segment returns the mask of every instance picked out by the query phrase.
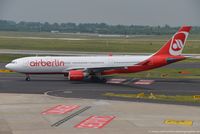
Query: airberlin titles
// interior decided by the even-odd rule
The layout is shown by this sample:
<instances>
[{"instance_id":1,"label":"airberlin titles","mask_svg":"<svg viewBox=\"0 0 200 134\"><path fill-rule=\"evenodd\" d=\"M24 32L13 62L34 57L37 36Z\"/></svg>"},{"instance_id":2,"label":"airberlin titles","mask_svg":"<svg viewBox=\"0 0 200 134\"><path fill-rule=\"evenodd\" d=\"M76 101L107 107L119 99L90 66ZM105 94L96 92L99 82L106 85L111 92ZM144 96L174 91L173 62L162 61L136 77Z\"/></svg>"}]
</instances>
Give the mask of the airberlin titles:
<instances>
[{"instance_id":1,"label":"airberlin titles","mask_svg":"<svg viewBox=\"0 0 200 134\"><path fill-rule=\"evenodd\" d=\"M30 61L29 64L31 67L41 67L39 66L44 67L61 67L65 65L64 61L58 60L56 60L58 59L45 61L41 59L40 60Z\"/></svg>"}]
</instances>

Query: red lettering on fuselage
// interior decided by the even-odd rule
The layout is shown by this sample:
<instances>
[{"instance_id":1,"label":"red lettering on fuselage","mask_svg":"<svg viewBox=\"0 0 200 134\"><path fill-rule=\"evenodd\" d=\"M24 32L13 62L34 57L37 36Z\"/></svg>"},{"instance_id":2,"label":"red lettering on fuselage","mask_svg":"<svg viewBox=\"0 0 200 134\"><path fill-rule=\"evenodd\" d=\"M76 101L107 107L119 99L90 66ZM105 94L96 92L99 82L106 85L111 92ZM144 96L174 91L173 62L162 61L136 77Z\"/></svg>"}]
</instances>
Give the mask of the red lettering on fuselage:
<instances>
[{"instance_id":1,"label":"red lettering on fuselage","mask_svg":"<svg viewBox=\"0 0 200 134\"><path fill-rule=\"evenodd\" d=\"M60 67L64 66L64 61L56 60L57 59L53 60L49 60L45 61L41 59L41 60L30 61L29 64L31 67Z\"/></svg>"}]
</instances>

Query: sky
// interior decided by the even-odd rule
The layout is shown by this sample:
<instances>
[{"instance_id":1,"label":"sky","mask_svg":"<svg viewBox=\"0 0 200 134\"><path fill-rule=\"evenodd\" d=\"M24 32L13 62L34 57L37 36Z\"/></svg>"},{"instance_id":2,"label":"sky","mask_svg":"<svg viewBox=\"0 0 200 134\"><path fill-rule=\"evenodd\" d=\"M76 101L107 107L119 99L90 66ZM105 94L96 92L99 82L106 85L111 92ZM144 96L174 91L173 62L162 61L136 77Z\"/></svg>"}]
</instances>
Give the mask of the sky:
<instances>
[{"instance_id":1,"label":"sky","mask_svg":"<svg viewBox=\"0 0 200 134\"><path fill-rule=\"evenodd\" d=\"M21 21L47 22L54 23L54 22L63 23L67 22L82 23L104 23L116 25L116 24L129 25L148 25L155 26L159 25L163 26L163 25L167 24L171 26L176 26L187 25L200 26L200 0L0 0L0 19L13 20L18 22Z\"/></svg>"}]
</instances>

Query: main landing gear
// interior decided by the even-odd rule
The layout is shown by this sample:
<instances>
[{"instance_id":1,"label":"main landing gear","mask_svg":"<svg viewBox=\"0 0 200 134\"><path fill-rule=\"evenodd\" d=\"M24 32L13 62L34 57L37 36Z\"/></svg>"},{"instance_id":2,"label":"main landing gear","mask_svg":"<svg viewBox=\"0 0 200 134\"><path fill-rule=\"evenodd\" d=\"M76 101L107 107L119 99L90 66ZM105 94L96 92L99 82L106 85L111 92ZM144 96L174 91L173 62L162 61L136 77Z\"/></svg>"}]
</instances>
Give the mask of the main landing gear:
<instances>
[{"instance_id":1,"label":"main landing gear","mask_svg":"<svg viewBox=\"0 0 200 134\"><path fill-rule=\"evenodd\" d=\"M98 75L92 75L88 78L92 81L95 82L106 82L106 79L100 75L96 74Z\"/></svg>"},{"instance_id":2,"label":"main landing gear","mask_svg":"<svg viewBox=\"0 0 200 134\"><path fill-rule=\"evenodd\" d=\"M28 74L26 74L26 78L25 79L26 81L30 81L30 75Z\"/></svg>"}]
</instances>

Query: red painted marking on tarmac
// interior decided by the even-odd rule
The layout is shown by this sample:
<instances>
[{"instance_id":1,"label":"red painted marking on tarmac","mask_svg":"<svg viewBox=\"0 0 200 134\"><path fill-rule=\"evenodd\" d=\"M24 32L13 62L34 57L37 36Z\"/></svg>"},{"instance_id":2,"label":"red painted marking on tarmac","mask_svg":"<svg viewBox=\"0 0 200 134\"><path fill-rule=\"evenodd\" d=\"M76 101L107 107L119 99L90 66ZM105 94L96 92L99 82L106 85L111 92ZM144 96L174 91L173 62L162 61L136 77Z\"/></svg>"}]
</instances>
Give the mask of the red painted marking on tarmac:
<instances>
[{"instance_id":1,"label":"red painted marking on tarmac","mask_svg":"<svg viewBox=\"0 0 200 134\"><path fill-rule=\"evenodd\" d=\"M74 110L80 107L81 106L75 105L58 105L56 106L46 110L43 112L41 113L44 114L65 114Z\"/></svg>"},{"instance_id":2,"label":"red painted marking on tarmac","mask_svg":"<svg viewBox=\"0 0 200 134\"><path fill-rule=\"evenodd\" d=\"M105 83L118 84L119 84L127 80L125 79L110 79Z\"/></svg>"},{"instance_id":3,"label":"red painted marking on tarmac","mask_svg":"<svg viewBox=\"0 0 200 134\"><path fill-rule=\"evenodd\" d=\"M155 81L153 80L140 80L136 82L134 82L134 84L139 85L149 85L153 83Z\"/></svg>"},{"instance_id":4,"label":"red painted marking on tarmac","mask_svg":"<svg viewBox=\"0 0 200 134\"><path fill-rule=\"evenodd\" d=\"M116 117L114 116L90 116L90 117L84 120L75 126L73 127L78 128L96 128L100 129L104 127L109 123Z\"/></svg>"}]
</instances>

